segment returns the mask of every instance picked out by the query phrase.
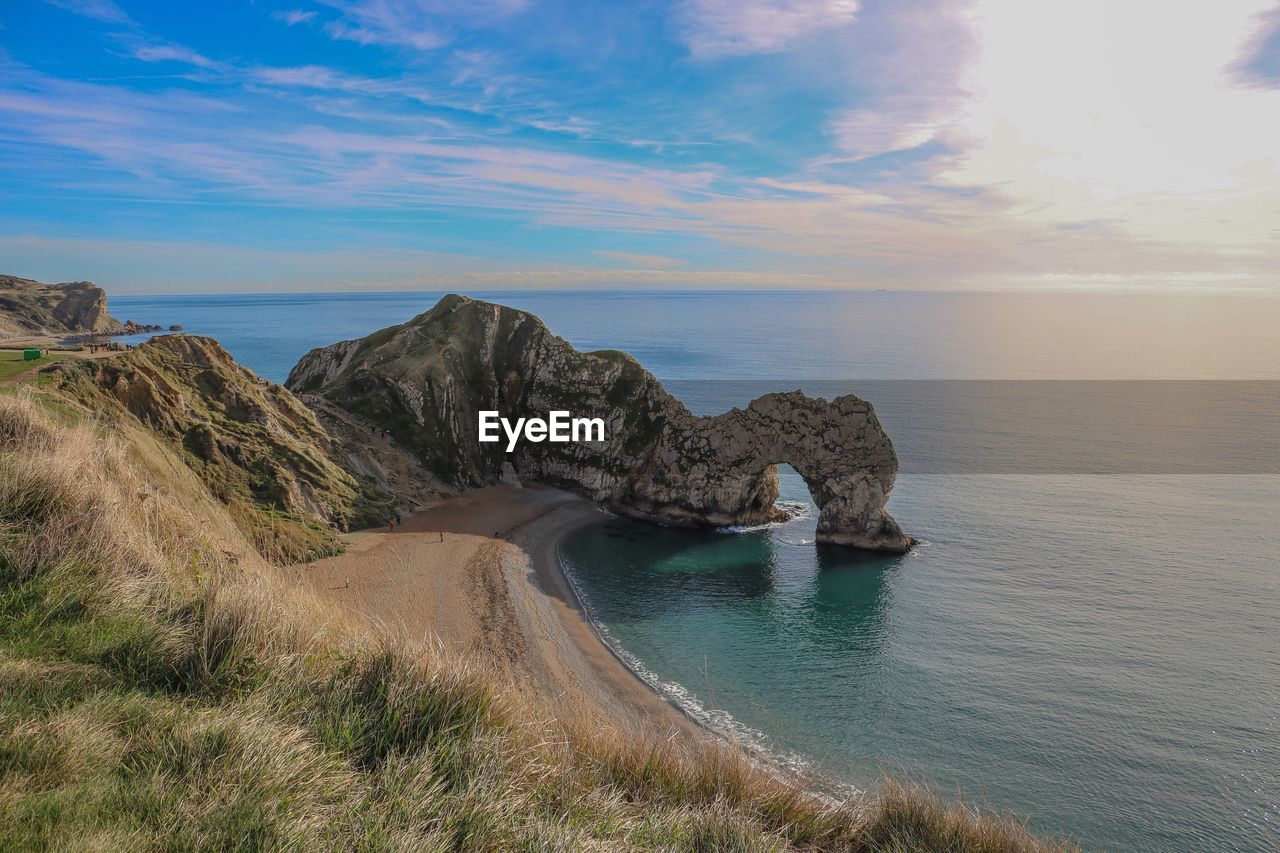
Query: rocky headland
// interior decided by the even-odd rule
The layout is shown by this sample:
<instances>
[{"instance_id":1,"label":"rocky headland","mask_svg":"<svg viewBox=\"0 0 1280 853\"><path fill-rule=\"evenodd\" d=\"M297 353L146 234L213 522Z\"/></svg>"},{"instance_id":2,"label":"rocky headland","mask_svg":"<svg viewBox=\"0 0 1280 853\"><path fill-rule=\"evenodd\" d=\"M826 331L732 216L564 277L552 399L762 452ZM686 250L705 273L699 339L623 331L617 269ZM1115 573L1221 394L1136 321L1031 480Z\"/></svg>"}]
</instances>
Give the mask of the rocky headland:
<instances>
[{"instance_id":1,"label":"rocky headland","mask_svg":"<svg viewBox=\"0 0 1280 853\"><path fill-rule=\"evenodd\" d=\"M106 293L90 282L76 282L60 284L46 284L9 275L0 275L0 337L21 337L50 334L87 333L106 334L121 324L108 313Z\"/></svg>"},{"instance_id":2,"label":"rocky headland","mask_svg":"<svg viewBox=\"0 0 1280 853\"><path fill-rule=\"evenodd\" d=\"M817 541L878 551L904 552L914 543L884 508L899 469L895 451L869 403L849 394L831 401L810 398L798 391L770 394L718 416L696 417L631 357L618 351L580 352L548 330L536 316L510 308L451 294L408 323L309 352L291 372L286 385L295 392L325 401L315 409L328 422L335 408L383 429L442 483L462 489L513 481L554 486L578 492L605 509L639 519L684 526L748 525L779 519L777 464L788 463L803 477L820 511ZM495 410L507 418L543 416L554 409L606 420L606 439L598 442L522 443L510 454L502 444L481 444L476 435L480 410Z\"/></svg>"},{"instance_id":3,"label":"rocky headland","mask_svg":"<svg viewBox=\"0 0 1280 853\"><path fill-rule=\"evenodd\" d=\"M106 291L88 281L48 284L15 276L0 274L0 340L8 339L55 338L67 343L80 342L101 337L163 331L163 326L127 320L122 322L109 314Z\"/></svg>"}]
</instances>

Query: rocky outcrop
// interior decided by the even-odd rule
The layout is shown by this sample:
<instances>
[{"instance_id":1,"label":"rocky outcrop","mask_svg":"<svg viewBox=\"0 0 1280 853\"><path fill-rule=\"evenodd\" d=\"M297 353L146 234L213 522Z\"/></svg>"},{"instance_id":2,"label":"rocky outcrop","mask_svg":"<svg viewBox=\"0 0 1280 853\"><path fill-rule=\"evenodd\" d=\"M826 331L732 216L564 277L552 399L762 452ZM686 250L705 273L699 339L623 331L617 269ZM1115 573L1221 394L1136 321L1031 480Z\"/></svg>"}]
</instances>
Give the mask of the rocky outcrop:
<instances>
[{"instance_id":1,"label":"rocky outcrop","mask_svg":"<svg viewBox=\"0 0 1280 853\"><path fill-rule=\"evenodd\" d=\"M129 335L167 331L165 326L157 324L140 323L133 320L127 320L123 323L116 323L97 332L96 335Z\"/></svg>"},{"instance_id":2,"label":"rocky outcrop","mask_svg":"<svg viewBox=\"0 0 1280 853\"><path fill-rule=\"evenodd\" d=\"M48 284L7 275L0 275L0 337L20 337L74 333L107 334L122 324L109 315L105 291L89 282L77 282L61 284Z\"/></svg>"},{"instance_id":3,"label":"rocky outcrop","mask_svg":"<svg viewBox=\"0 0 1280 853\"><path fill-rule=\"evenodd\" d=\"M568 488L617 513L668 524L706 526L752 524L779 518L776 464L788 463L804 478L819 509L818 541L880 551L905 552L913 543L884 508L898 468L896 455L870 404L851 395L828 402L795 392L770 394L744 408L705 418L694 415L631 357L617 351L580 352L549 331L537 317L517 310L453 295L406 324L309 352L291 372L286 385L296 392L323 396L328 402L384 428L441 480L460 488L490 484L507 478ZM478 411L495 410L508 418L544 416L553 409L606 420L606 440L574 443L522 442L509 454L504 444L478 442Z\"/></svg>"}]
</instances>

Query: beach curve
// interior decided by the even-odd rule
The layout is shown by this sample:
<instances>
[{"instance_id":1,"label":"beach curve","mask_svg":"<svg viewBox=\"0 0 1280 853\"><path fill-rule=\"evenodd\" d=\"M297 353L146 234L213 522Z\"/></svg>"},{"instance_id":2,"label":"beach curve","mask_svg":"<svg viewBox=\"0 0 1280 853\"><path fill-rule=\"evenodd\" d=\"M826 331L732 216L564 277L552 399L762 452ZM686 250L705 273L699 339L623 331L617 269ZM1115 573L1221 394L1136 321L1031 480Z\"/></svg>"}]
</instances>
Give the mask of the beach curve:
<instances>
[{"instance_id":1,"label":"beach curve","mask_svg":"<svg viewBox=\"0 0 1280 853\"><path fill-rule=\"evenodd\" d=\"M717 737L649 685L610 650L596 630L565 573L559 555L559 544L572 532L601 518L601 511L579 496L555 489L503 485L468 491L406 516L397 530L371 530L350 534L345 553L297 567L297 577L325 599L381 633L437 642L449 653L468 656L494 666L520 694L540 704L561 722L595 731L703 744Z\"/></svg>"}]
</instances>

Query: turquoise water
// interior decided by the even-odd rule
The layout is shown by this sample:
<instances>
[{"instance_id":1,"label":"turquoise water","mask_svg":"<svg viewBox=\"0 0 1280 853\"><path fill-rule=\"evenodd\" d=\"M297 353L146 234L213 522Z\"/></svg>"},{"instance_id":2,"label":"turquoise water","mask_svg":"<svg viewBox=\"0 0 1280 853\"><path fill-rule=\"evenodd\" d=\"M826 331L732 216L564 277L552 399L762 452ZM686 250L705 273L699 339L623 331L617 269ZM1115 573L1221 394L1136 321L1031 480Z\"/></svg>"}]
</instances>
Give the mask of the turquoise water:
<instances>
[{"instance_id":1,"label":"turquoise water","mask_svg":"<svg viewBox=\"0 0 1280 853\"><path fill-rule=\"evenodd\" d=\"M1280 845L1276 830L1280 714L1276 624L1279 478L1145 476L918 476L902 479L891 503L899 519L928 544L907 558L869 559L811 545L812 519L761 532L722 534L665 530L614 519L586 529L564 544L563 555L596 615L618 643L683 701L739 736L806 760L828 777L864 784L883 770L924 780L1030 817L1034 826L1112 849L1192 850L1259 849ZM800 499L804 485L792 480L789 496Z\"/></svg>"},{"instance_id":2,"label":"turquoise water","mask_svg":"<svg viewBox=\"0 0 1280 853\"><path fill-rule=\"evenodd\" d=\"M599 625L639 667L692 710L839 783L867 785L883 770L910 775L1028 817L1035 828L1073 835L1091 848L1155 850L1280 850L1280 476L1228 472L1232 446L1215 447L1202 474L1170 474L1178 461L1153 455L1123 474L1023 473L920 463L932 449L954 447L946 416L918 423L911 409L887 405L881 415L906 454L889 508L926 545L907 557L880 559L814 547L812 514L783 526L737 533L689 533L609 519L566 541L563 556ZM1049 296L901 294L574 294L493 294L500 301L533 310L578 347L628 350L703 412L742 404L761 388L873 379L1279 379L1280 299L1260 297ZM434 303L435 294L113 298L115 315L214 335L249 366L278 381L306 349L404 320ZM994 458L1031 458L1042 448L998 406L979 442ZM1200 410L1209 432L1241 411L1262 425L1270 403L1254 409L1271 382L1213 397L1221 416ZM806 504L807 489L792 472L783 471L784 499Z\"/></svg>"}]
</instances>

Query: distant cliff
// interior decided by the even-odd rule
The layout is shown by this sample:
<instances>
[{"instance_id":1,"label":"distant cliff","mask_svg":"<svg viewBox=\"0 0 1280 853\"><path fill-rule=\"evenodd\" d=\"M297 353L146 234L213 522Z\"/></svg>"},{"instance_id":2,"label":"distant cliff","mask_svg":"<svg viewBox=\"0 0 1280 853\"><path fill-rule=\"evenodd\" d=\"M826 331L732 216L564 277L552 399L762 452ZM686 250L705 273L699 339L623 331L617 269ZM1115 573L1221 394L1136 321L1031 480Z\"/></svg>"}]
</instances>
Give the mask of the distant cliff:
<instances>
[{"instance_id":1,"label":"distant cliff","mask_svg":"<svg viewBox=\"0 0 1280 853\"><path fill-rule=\"evenodd\" d=\"M743 408L712 417L696 417L631 357L618 351L580 352L554 334L533 314L452 294L409 323L309 352L291 372L286 385L297 393L321 395L327 402L384 428L443 482L465 488L511 478L568 488L617 513L668 524L710 526L757 523L779 518L776 464L789 463L805 480L819 509L818 541L881 551L903 552L913 543L884 508L899 466L893 447L869 404L851 395L828 402L795 392L766 395ZM502 444L482 444L477 440L478 411L495 410L507 418L544 416L553 409L606 420L608 437L601 443L522 443L509 455Z\"/></svg>"},{"instance_id":2,"label":"distant cliff","mask_svg":"<svg viewBox=\"0 0 1280 853\"><path fill-rule=\"evenodd\" d=\"M61 284L48 284L8 275L0 275L0 338L33 336L46 334L91 333L109 333L123 325L109 315L105 291L89 282L77 282Z\"/></svg>"}]
</instances>

